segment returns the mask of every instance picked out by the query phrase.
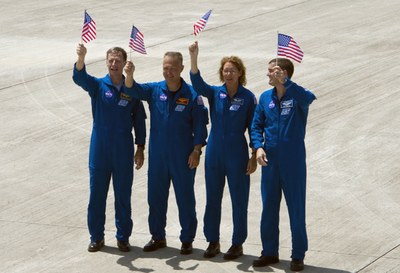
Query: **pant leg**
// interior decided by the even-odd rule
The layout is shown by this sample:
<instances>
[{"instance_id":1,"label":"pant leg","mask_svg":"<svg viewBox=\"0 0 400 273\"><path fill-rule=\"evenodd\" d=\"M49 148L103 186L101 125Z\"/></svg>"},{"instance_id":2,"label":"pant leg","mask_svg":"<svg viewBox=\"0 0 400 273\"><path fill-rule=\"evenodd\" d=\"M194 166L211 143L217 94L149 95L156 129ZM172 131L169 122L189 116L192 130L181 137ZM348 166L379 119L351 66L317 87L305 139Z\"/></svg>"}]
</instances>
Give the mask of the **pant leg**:
<instances>
[{"instance_id":1,"label":"pant leg","mask_svg":"<svg viewBox=\"0 0 400 273\"><path fill-rule=\"evenodd\" d=\"M133 224L131 214L132 214L131 203L131 198L133 179L133 161L134 153L132 135L121 135L116 143L113 156L113 182L115 201L115 224L117 229L116 236L117 240L124 241L129 241L129 237L131 236Z\"/></svg>"},{"instance_id":2,"label":"pant leg","mask_svg":"<svg viewBox=\"0 0 400 273\"><path fill-rule=\"evenodd\" d=\"M106 211L106 202L109 186L111 175L111 167L109 161L109 151L107 143L108 135L101 131L94 128L92 132L90 144L89 161L90 185L90 192L88 208L88 214L87 219L89 232L91 236L91 241L96 241L104 238L104 228L106 217L105 213Z\"/></svg>"},{"instance_id":3,"label":"pant leg","mask_svg":"<svg viewBox=\"0 0 400 273\"><path fill-rule=\"evenodd\" d=\"M227 167L227 177L230 193L232 205L233 229L232 244L237 245L242 245L245 241L247 237L248 233L248 204L249 200L250 180L250 176L245 174L246 170L247 163L243 165L243 162L237 162L240 164L230 164L231 166ZM247 155L247 148L246 153Z\"/></svg>"},{"instance_id":4,"label":"pant leg","mask_svg":"<svg viewBox=\"0 0 400 273\"><path fill-rule=\"evenodd\" d=\"M177 168L173 168L172 180L173 184L178 208L179 212L179 219L181 227L181 231L180 238L181 242L192 242L194 239L196 234L197 226L196 205L194 189L194 181L196 169L190 170L187 165L185 167L183 166Z\"/></svg>"},{"instance_id":5,"label":"pant leg","mask_svg":"<svg viewBox=\"0 0 400 273\"><path fill-rule=\"evenodd\" d=\"M165 238L166 234L165 229L166 225L169 191L170 183L170 179L166 164L165 163L149 161L148 182L148 193L149 215L148 219L149 227L150 232L154 240L160 240Z\"/></svg>"},{"instance_id":6,"label":"pant leg","mask_svg":"<svg viewBox=\"0 0 400 273\"><path fill-rule=\"evenodd\" d=\"M109 187L111 172L105 169L89 167L90 175L90 194L88 208L88 215L87 219L89 232L91 236L91 241L95 241L100 240L104 238L104 228L106 216L105 214L106 208L106 203L107 195Z\"/></svg>"},{"instance_id":7,"label":"pant leg","mask_svg":"<svg viewBox=\"0 0 400 273\"><path fill-rule=\"evenodd\" d=\"M279 214L281 198L282 193L277 168L278 167L271 163L271 159L267 167L262 167L262 174L261 189L263 204L262 214L261 221L261 236L263 249L262 251L262 255L269 256L279 256Z\"/></svg>"},{"instance_id":8,"label":"pant leg","mask_svg":"<svg viewBox=\"0 0 400 273\"><path fill-rule=\"evenodd\" d=\"M292 258L299 259L304 259L305 253L308 249L308 241L306 229L306 170L305 161L300 160L295 163L288 165L288 169L285 173L283 181L283 190L288 208L292 238Z\"/></svg>"},{"instance_id":9,"label":"pant leg","mask_svg":"<svg viewBox=\"0 0 400 273\"><path fill-rule=\"evenodd\" d=\"M223 194L225 183L225 174L224 167L216 162L216 158L209 155L207 150L205 166L206 192L206 204L204 218L204 226L203 228L204 234L208 242L216 242L220 240L220 233L221 211L222 210L221 206Z\"/></svg>"}]
</instances>

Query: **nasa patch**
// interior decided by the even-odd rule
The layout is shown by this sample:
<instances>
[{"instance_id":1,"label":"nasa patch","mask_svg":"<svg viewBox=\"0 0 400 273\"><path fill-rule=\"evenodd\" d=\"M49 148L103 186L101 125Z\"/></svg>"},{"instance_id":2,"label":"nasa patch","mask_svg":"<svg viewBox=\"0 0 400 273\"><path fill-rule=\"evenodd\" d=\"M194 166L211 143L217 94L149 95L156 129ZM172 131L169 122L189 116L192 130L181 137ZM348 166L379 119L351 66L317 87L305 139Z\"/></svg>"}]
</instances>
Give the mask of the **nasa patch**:
<instances>
[{"instance_id":1,"label":"nasa patch","mask_svg":"<svg viewBox=\"0 0 400 273\"><path fill-rule=\"evenodd\" d=\"M271 100L268 106L270 108L268 109L273 109L275 106L275 104L273 100Z\"/></svg>"},{"instance_id":2,"label":"nasa patch","mask_svg":"<svg viewBox=\"0 0 400 273\"><path fill-rule=\"evenodd\" d=\"M162 93L159 98L161 102L162 101L166 101L167 100L167 96L166 95Z\"/></svg>"},{"instance_id":3,"label":"nasa patch","mask_svg":"<svg viewBox=\"0 0 400 273\"><path fill-rule=\"evenodd\" d=\"M113 94L111 90L107 90L105 93L105 97L108 98L112 98L113 96Z\"/></svg>"}]
</instances>

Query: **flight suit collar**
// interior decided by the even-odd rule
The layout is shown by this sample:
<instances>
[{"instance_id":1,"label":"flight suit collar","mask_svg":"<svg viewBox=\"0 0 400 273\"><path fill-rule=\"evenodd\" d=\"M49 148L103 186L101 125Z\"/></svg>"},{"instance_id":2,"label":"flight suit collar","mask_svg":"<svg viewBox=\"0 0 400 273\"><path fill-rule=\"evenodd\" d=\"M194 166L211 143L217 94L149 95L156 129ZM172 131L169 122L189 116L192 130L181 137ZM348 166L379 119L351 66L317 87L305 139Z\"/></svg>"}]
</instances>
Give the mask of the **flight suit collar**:
<instances>
[{"instance_id":1,"label":"flight suit collar","mask_svg":"<svg viewBox=\"0 0 400 273\"><path fill-rule=\"evenodd\" d=\"M110 86L114 86L114 85L109 74L107 74L102 80L104 83ZM124 86L125 78L125 77L126 76L122 75L123 77L122 86Z\"/></svg>"},{"instance_id":2,"label":"flight suit collar","mask_svg":"<svg viewBox=\"0 0 400 273\"><path fill-rule=\"evenodd\" d=\"M244 92L245 88L244 89L243 85L239 84L238 89L234 97L239 96ZM228 93L226 85L226 84L225 82L222 86L221 91L225 93L227 96L228 98Z\"/></svg>"}]
</instances>

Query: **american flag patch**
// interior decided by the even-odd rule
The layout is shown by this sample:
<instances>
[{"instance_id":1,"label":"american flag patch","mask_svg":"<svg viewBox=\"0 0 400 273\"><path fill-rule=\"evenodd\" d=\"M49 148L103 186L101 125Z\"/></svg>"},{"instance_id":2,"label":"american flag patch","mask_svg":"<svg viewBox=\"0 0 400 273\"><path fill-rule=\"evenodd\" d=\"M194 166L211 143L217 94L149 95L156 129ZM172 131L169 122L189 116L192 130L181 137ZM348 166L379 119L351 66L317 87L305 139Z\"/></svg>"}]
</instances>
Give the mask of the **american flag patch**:
<instances>
[{"instance_id":1,"label":"american flag patch","mask_svg":"<svg viewBox=\"0 0 400 273\"><path fill-rule=\"evenodd\" d=\"M198 96L197 99L197 104L200 105L204 105L204 104L203 100L201 96Z\"/></svg>"}]
</instances>

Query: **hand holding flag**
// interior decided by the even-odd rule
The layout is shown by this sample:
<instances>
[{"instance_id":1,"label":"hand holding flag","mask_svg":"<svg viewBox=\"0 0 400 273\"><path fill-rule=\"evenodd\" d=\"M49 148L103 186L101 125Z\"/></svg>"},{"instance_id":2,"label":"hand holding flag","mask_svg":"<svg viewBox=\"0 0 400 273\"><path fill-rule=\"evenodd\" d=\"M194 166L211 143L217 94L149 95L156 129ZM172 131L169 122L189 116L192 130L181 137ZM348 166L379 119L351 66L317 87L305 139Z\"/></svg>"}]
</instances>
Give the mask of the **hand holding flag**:
<instances>
[{"instance_id":1,"label":"hand holding flag","mask_svg":"<svg viewBox=\"0 0 400 273\"><path fill-rule=\"evenodd\" d=\"M95 22L85 10L84 15L84 21L81 38L82 40L83 41L87 43L92 40L96 39L96 24Z\"/></svg>"},{"instance_id":2,"label":"hand holding flag","mask_svg":"<svg viewBox=\"0 0 400 273\"><path fill-rule=\"evenodd\" d=\"M290 58L300 63L301 63L304 53L291 36L279 33L278 34L278 50L277 54L278 56L282 56Z\"/></svg>"},{"instance_id":3,"label":"hand holding flag","mask_svg":"<svg viewBox=\"0 0 400 273\"><path fill-rule=\"evenodd\" d=\"M138 52L142 54L147 54L146 51L144 43L144 37L142 33L134 26L132 26L132 30L129 42L129 47L133 50Z\"/></svg>"},{"instance_id":4,"label":"hand holding flag","mask_svg":"<svg viewBox=\"0 0 400 273\"><path fill-rule=\"evenodd\" d=\"M198 33L204 29L208 21L209 17L211 14L212 10L209 10L207 13L202 16L199 20L195 22L194 27L194 34L196 37Z\"/></svg>"}]
</instances>

